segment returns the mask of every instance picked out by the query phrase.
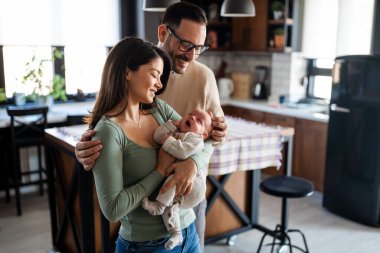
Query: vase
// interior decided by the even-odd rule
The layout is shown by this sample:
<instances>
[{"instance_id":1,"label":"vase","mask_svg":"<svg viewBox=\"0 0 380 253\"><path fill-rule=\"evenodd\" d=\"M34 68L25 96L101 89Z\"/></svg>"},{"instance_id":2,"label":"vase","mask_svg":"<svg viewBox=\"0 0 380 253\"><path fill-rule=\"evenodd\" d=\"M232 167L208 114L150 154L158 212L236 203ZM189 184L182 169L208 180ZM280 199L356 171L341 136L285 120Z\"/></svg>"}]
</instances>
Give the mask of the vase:
<instances>
[{"instance_id":1,"label":"vase","mask_svg":"<svg viewBox=\"0 0 380 253\"><path fill-rule=\"evenodd\" d=\"M273 11L273 18L276 20L281 19L283 16L283 12L281 11Z\"/></svg>"},{"instance_id":2,"label":"vase","mask_svg":"<svg viewBox=\"0 0 380 253\"><path fill-rule=\"evenodd\" d=\"M45 95L39 95L37 98L37 104L40 105L49 106L53 105L54 101L54 97L52 95L48 95L44 96Z\"/></svg>"},{"instance_id":3,"label":"vase","mask_svg":"<svg viewBox=\"0 0 380 253\"><path fill-rule=\"evenodd\" d=\"M18 92L14 93L14 99L16 106L21 106L25 105L26 101L26 97L24 93L16 93Z\"/></svg>"}]
</instances>

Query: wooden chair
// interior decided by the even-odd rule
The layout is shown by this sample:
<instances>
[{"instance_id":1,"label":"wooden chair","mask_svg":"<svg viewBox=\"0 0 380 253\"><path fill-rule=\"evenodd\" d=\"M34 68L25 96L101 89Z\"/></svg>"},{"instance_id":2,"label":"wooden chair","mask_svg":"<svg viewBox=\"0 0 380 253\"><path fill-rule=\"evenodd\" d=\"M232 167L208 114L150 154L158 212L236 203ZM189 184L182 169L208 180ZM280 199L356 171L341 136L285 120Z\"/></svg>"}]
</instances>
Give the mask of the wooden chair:
<instances>
[{"instance_id":1,"label":"wooden chair","mask_svg":"<svg viewBox=\"0 0 380 253\"><path fill-rule=\"evenodd\" d=\"M47 119L48 107L44 106L25 106L21 107L13 106L7 107L7 112L11 119L10 128L11 135L10 138L11 142L12 168L12 172L10 178L10 185L15 191L16 206L18 215L22 215L20 197L20 187L28 185L38 184L40 195L43 195L43 183L47 180L42 176L46 171L42 164L42 150L45 146L44 131L47 125ZM33 169L29 168L28 171L22 171L20 163L20 148L34 147L32 146L37 146L38 156L38 169ZM28 176L33 174L38 174L38 180L31 180L27 182L23 182L23 176Z\"/></svg>"}]
</instances>

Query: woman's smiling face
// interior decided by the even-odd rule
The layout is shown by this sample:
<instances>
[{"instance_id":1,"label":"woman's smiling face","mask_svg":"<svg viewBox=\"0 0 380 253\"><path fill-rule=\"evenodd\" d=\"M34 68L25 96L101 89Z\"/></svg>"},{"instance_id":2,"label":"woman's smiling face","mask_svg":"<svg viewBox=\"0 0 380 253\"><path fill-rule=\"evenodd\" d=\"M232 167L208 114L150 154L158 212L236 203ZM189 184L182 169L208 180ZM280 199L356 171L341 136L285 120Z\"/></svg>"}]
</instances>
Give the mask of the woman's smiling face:
<instances>
[{"instance_id":1,"label":"woman's smiling face","mask_svg":"<svg viewBox=\"0 0 380 253\"><path fill-rule=\"evenodd\" d=\"M163 70L163 62L161 58L157 57L147 64L140 66L138 70L134 71L127 71L127 79L129 87L129 98L132 101L148 104L152 103L157 91L163 87L160 78L162 74Z\"/></svg>"}]
</instances>

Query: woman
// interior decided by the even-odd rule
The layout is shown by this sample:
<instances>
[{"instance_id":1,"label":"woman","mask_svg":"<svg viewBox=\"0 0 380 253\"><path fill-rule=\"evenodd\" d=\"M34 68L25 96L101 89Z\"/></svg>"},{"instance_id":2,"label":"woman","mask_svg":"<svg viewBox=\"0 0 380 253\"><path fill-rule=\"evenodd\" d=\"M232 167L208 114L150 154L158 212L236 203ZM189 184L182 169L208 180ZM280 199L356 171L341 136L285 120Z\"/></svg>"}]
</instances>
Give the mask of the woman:
<instances>
[{"instance_id":1,"label":"woman","mask_svg":"<svg viewBox=\"0 0 380 253\"><path fill-rule=\"evenodd\" d=\"M96 138L101 140L103 147L102 152L93 170L97 194L103 214L112 222L121 221L121 225L116 245L116 252L166 252L164 245L170 237L160 216L153 216L141 208L141 200L145 197L155 199L165 175L165 170L175 159L161 150L158 153L158 146L153 139L154 129L168 120L179 120L180 116L169 106L164 102L155 97L165 90L170 72L170 61L166 53L152 44L137 38L126 38L121 41L110 51L105 64L102 75L101 85L93 111L87 120L91 128L96 130ZM192 209L185 209L180 212L181 226L184 242L169 252L200 252L199 243L194 224L195 216Z\"/></svg>"}]
</instances>

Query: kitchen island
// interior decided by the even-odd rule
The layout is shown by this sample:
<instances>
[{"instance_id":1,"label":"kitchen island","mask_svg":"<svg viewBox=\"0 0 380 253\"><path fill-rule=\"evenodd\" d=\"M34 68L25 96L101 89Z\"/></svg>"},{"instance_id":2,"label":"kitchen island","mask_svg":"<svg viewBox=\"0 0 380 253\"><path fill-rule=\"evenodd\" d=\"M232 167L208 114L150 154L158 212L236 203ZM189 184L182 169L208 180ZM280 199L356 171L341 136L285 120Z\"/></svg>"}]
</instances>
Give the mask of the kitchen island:
<instances>
[{"instance_id":1,"label":"kitchen island","mask_svg":"<svg viewBox=\"0 0 380 253\"><path fill-rule=\"evenodd\" d=\"M230 118L229 123L235 122L233 129L237 130L238 136L231 132L230 147L227 143L211 158L208 185L207 197L209 201L206 218L206 243L225 238L229 238L234 235L254 228L266 231L266 227L260 226L258 219L260 170L268 166L278 166L281 158L281 144L286 137L290 139L293 134L292 129L286 129L261 126L238 119ZM46 137L48 148L47 162L49 193L49 200L51 216L52 238L54 250L65 252L111 252L112 246L116 238L119 224L115 223L110 224L101 214L94 189L92 176L91 172L85 172L82 167L75 159L74 148L80 134L87 128L84 124L77 126L46 129ZM255 150L260 150L257 159L251 159ZM270 139L275 148L274 150L268 143ZM236 154L231 157L226 160L227 154ZM239 130L240 126L245 126L246 128ZM265 153L265 159L259 155ZM261 141L267 145L260 146ZM255 144L257 148L250 148ZM247 131L247 127L253 131ZM267 152L261 152L267 148ZM223 224L219 221L223 219Z\"/></svg>"}]
</instances>

